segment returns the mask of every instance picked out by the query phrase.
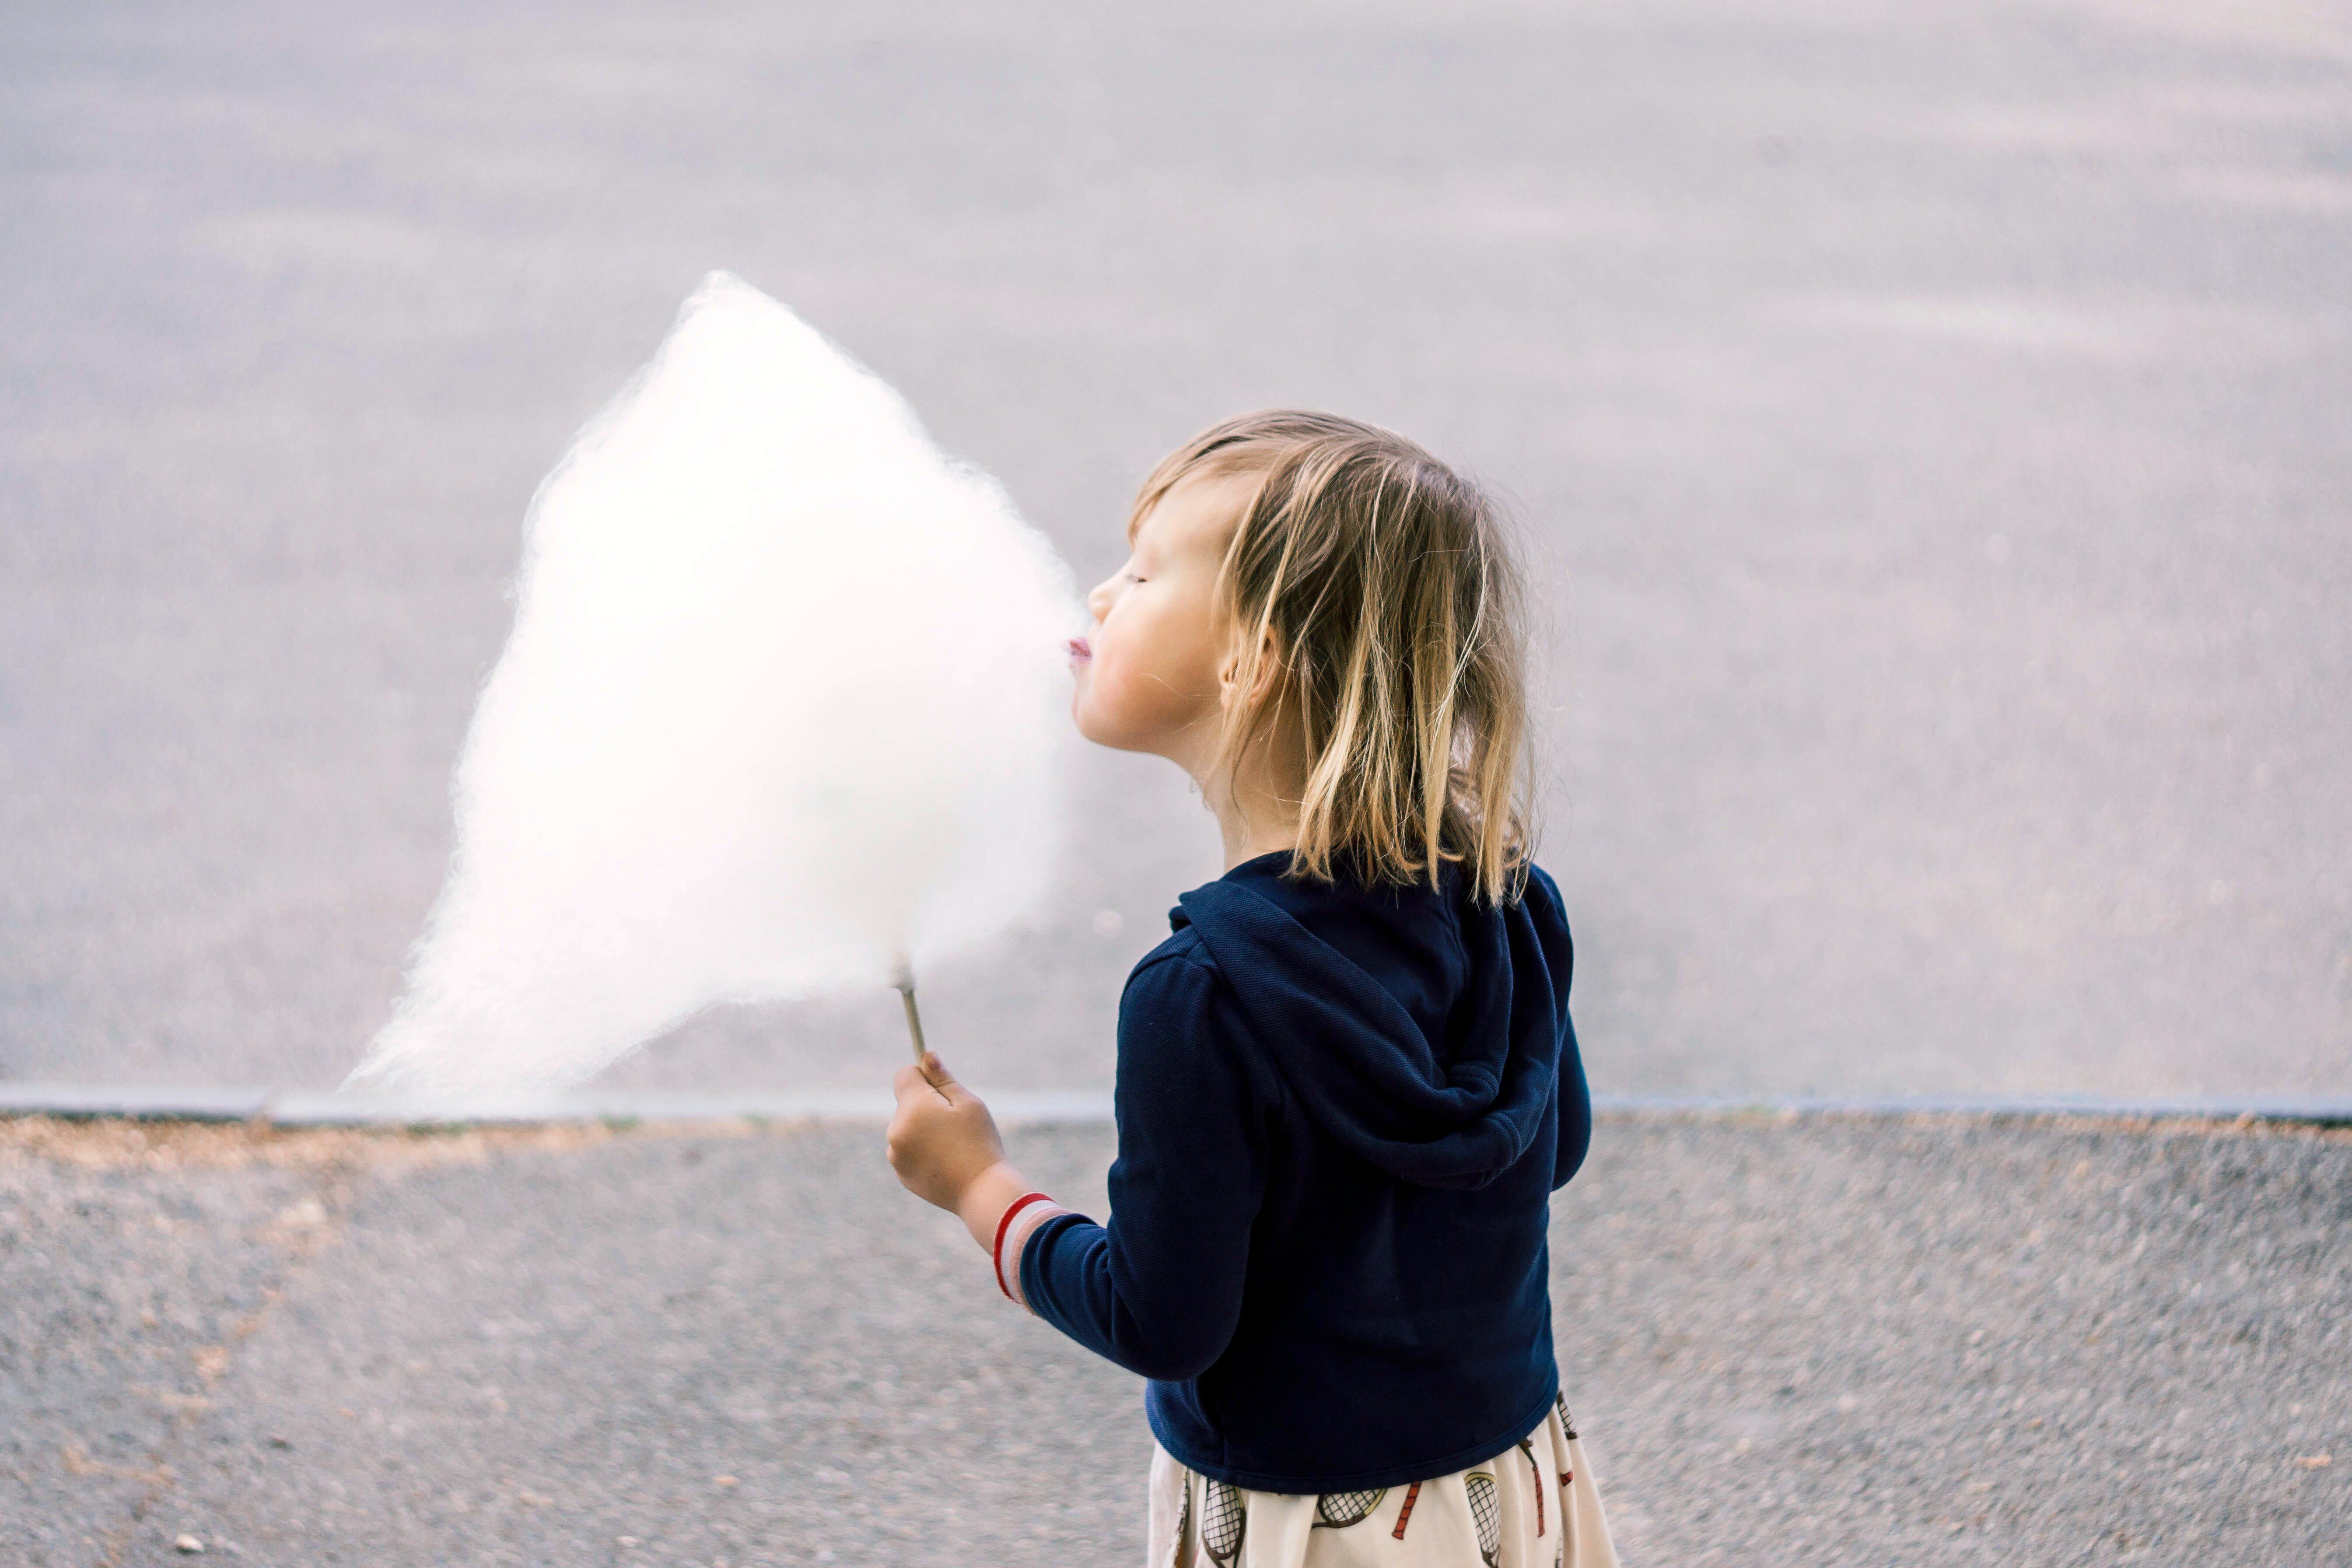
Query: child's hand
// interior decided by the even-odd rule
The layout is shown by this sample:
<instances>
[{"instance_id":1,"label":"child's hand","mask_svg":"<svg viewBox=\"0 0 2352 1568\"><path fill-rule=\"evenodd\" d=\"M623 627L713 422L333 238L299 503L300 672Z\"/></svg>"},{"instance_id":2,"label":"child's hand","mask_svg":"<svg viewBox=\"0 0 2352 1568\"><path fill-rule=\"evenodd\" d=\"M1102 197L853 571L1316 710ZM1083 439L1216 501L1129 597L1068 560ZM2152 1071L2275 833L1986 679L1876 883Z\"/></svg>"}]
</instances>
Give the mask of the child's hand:
<instances>
[{"instance_id":1,"label":"child's hand","mask_svg":"<svg viewBox=\"0 0 2352 1568\"><path fill-rule=\"evenodd\" d=\"M927 1202L959 1214L978 1233L982 1217L991 1232L1005 1204L1020 1194L1019 1176L1005 1163L1002 1142L986 1105L951 1077L935 1054L926 1056L921 1066L902 1067L893 1081L898 1104L887 1131L887 1157L904 1186ZM1011 1189L992 1213L981 1217L971 1211L986 1205L979 1201L1009 1185Z\"/></svg>"}]
</instances>

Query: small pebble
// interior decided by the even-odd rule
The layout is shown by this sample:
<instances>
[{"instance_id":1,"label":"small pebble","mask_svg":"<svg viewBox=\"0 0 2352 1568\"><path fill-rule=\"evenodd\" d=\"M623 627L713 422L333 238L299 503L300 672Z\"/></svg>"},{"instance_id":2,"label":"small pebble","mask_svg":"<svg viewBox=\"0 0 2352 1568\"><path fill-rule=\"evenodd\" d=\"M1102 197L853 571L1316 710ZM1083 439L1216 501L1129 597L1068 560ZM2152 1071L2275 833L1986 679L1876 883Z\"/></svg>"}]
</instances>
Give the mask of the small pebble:
<instances>
[{"instance_id":1,"label":"small pebble","mask_svg":"<svg viewBox=\"0 0 2352 1568\"><path fill-rule=\"evenodd\" d=\"M205 1552L206 1549L203 1542L193 1534L183 1533L178 1535L174 1542L175 1548L184 1554L196 1554Z\"/></svg>"}]
</instances>

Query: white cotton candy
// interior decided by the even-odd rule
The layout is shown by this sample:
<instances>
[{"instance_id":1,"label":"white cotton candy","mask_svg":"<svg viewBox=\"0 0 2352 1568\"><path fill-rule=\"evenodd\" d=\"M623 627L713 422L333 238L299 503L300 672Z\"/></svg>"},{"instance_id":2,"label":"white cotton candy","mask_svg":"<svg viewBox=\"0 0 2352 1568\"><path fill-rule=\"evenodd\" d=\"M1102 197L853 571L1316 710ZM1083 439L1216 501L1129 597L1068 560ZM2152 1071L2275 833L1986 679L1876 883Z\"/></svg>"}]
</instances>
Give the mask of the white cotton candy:
<instances>
[{"instance_id":1,"label":"white cotton candy","mask_svg":"<svg viewBox=\"0 0 2352 1568\"><path fill-rule=\"evenodd\" d=\"M713 274L688 303L653 363L580 436L533 500L510 637L481 695L455 777L456 838L448 878L413 959L405 994L350 1082L385 1091L543 1089L577 1083L706 1006L888 984L902 963L920 969L985 940L1034 909L1046 885L1062 821L1059 761L1069 731L1064 639L1082 623L1068 571L991 478L939 453L900 396L776 302L727 274Z\"/></svg>"}]
</instances>

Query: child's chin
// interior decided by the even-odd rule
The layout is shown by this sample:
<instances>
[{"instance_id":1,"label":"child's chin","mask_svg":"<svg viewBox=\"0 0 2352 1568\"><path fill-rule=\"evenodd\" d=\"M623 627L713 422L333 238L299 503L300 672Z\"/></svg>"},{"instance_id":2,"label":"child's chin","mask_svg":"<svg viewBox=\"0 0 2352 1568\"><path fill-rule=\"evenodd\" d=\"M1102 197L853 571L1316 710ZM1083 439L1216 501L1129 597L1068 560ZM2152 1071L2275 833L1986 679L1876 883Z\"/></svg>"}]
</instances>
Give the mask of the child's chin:
<instances>
[{"instance_id":1,"label":"child's chin","mask_svg":"<svg viewBox=\"0 0 2352 1568\"><path fill-rule=\"evenodd\" d=\"M1093 744L1121 751L1144 751L1151 749L1139 741L1131 727L1110 721L1089 699L1087 689L1082 685L1073 699L1071 712L1074 725L1082 739Z\"/></svg>"}]
</instances>

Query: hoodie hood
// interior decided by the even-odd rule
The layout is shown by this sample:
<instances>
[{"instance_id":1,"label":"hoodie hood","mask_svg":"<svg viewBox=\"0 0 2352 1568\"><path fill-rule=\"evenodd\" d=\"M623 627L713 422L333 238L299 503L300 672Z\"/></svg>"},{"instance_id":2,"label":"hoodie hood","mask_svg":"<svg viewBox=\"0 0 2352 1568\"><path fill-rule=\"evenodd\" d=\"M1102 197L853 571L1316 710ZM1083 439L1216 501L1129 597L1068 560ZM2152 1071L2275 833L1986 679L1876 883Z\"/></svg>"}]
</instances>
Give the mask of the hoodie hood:
<instances>
[{"instance_id":1,"label":"hoodie hood","mask_svg":"<svg viewBox=\"0 0 2352 1568\"><path fill-rule=\"evenodd\" d=\"M1547 1126L1570 1027L1567 999L1573 950L1555 889L1535 869L1519 901L1489 908L1465 895L1463 878L1449 871L1442 888L1367 888L1283 879L1286 854L1243 863L1219 880L1182 895L1171 924L1192 930L1231 990L1255 1043L1315 1122L1342 1146L1400 1180L1434 1188L1479 1188L1514 1166Z\"/></svg>"}]
</instances>

